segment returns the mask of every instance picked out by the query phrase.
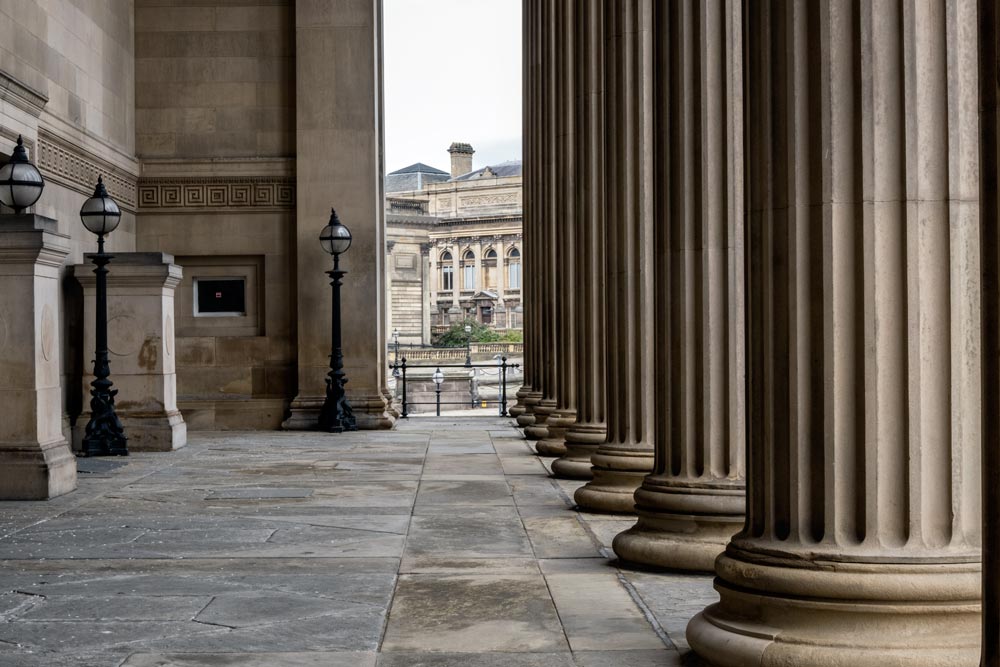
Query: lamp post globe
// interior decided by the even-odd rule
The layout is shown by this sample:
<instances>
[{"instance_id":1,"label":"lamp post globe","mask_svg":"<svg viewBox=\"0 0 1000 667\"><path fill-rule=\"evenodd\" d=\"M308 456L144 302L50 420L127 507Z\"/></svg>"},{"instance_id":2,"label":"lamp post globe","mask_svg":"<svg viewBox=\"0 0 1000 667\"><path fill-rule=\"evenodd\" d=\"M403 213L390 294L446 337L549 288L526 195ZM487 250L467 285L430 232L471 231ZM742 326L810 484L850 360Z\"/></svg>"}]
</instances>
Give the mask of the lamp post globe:
<instances>
[{"instance_id":1,"label":"lamp post globe","mask_svg":"<svg viewBox=\"0 0 1000 667\"><path fill-rule=\"evenodd\" d=\"M41 195L45 185L44 180L36 166L29 161L23 142L23 138L19 135L12 155L9 161L0 168L0 201L6 206L13 209L17 215L37 202Z\"/></svg>"},{"instance_id":2,"label":"lamp post globe","mask_svg":"<svg viewBox=\"0 0 1000 667\"><path fill-rule=\"evenodd\" d=\"M326 272L330 277L332 289L332 317L330 371L326 379L326 394L319 418L319 424L322 429L332 433L357 430L356 420L347 398L344 386L348 381L343 368L341 306L341 288L343 278L347 273L339 268L339 256L350 248L352 237L350 230L340 222L335 210L331 209L330 221L323 229L319 237L320 244L324 251L333 256L333 269Z\"/></svg>"},{"instance_id":3,"label":"lamp post globe","mask_svg":"<svg viewBox=\"0 0 1000 667\"><path fill-rule=\"evenodd\" d=\"M96 346L94 364L94 379L91 384L91 414L85 430L81 455L86 456L115 455L128 455L127 440L123 426L115 411L115 397L118 392L110 379L110 369L107 336L107 266L114 257L104 251L104 237L118 227L121 215L120 208L108 193L100 176L93 196L85 201L80 212L81 221L86 229L98 236L98 252L91 256L96 276L95 313L95 334Z\"/></svg>"}]
</instances>

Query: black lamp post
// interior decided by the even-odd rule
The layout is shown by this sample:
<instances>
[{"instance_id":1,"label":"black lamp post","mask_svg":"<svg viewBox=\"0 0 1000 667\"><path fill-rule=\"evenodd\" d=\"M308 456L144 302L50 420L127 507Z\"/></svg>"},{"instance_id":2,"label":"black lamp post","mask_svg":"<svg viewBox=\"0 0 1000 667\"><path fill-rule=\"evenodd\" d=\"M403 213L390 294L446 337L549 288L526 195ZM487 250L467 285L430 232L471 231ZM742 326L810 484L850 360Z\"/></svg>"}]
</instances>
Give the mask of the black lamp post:
<instances>
[{"instance_id":1,"label":"black lamp post","mask_svg":"<svg viewBox=\"0 0 1000 667\"><path fill-rule=\"evenodd\" d=\"M96 348L94 364L94 379L91 384L91 417L85 428L82 456L119 455L128 455L127 440L122 424L115 412L114 397L118 393L110 379L107 336L107 265L114 256L104 252L104 236L114 231L119 224L121 213L117 204L109 195L100 176L93 195L85 201L80 212L81 220L86 229L98 236L98 252L92 256L96 278Z\"/></svg>"},{"instance_id":2,"label":"black lamp post","mask_svg":"<svg viewBox=\"0 0 1000 667\"><path fill-rule=\"evenodd\" d=\"M319 419L319 424L322 429L332 433L357 430L356 421L344 389L347 379L343 369L342 338L340 291L342 279L347 273L339 268L339 256L351 246L352 237L348 228L341 224L335 210L331 210L331 216L328 224L321 232L319 239L324 250L333 256L333 269L327 272L331 279L332 291L332 346L330 358L330 370L326 382L326 395Z\"/></svg>"},{"instance_id":3,"label":"black lamp post","mask_svg":"<svg viewBox=\"0 0 1000 667\"><path fill-rule=\"evenodd\" d=\"M44 180L35 165L29 161L22 137L18 136L17 142L10 160L0 168L0 202L14 210L15 214L19 214L39 200L44 187Z\"/></svg>"},{"instance_id":4,"label":"black lamp post","mask_svg":"<svg viewBox=\"0 0 1000 667\"><path fill-rule=\"evenodd\" d=\"M432 376L433 381L435 385L436 401L436 416L440 416L441 400L440 396L442 384L444 380L444 376L439 367Z\"/></svg>"},{"instance_id":5,"label":"black lamp post","mask_svg":"<svg viewBox=\"0 0 1000 667\"><path fill-rule=\"evenodd\" d=\"M394 328L392 335L394 343L394 355L393 376L398 378L399 374L398 366L399 356L399 335L398 328Z\"/></svg>"},{"instance_id":6,"label":"black lamp post","mask_svg":"<svg viewBox=\"0 0 1000 667\"><path fill-rule=\"evenodd\" d=\"M467 324L463 327L466 334L467 344L467 353L465 363L466 367L471 367L471 335L472 329L471 325Z\"/></svg>"}]
</instances>

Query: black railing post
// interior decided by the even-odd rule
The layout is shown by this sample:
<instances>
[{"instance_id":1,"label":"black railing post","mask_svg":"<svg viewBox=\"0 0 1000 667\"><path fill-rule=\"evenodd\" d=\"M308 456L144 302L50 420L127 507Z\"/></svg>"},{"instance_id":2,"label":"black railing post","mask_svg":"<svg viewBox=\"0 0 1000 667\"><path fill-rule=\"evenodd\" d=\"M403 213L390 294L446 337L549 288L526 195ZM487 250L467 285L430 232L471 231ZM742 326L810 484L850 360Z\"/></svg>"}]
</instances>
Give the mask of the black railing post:
<instances>
[{"instance_id":1,"label":"black railing post","mask_svg":"<svg viewBox=\"0 0 1000 667\"><path fill-rule=\"evenodd\" d=\"M406 358L404 356L401 361L402 389L402 418L408 418L407 393Z\"/></svg>"},{"instance_id":2,"label":"black railing post","mask_svg":"<svg viewBox=\"0 0 1000 667\"><path fill-rule=\"evenodd\" d=\"M507 403L506 381L507 375L507 359L504 355L501 359L501 398L499 414L502 417L506 415L507 409L506 405Z\"/></svg>"}]
</instances>

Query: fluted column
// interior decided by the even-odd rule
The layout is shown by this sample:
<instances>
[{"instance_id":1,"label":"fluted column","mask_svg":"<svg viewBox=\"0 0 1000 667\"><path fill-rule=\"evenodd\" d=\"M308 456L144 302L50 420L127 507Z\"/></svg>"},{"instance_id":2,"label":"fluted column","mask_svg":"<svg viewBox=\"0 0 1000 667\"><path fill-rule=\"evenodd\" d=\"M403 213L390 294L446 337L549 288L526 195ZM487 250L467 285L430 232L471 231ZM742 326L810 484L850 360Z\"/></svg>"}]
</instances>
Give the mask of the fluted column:
<instances>
[{"instance_id":1,"label":"fluted column","mask_svg":"<svg viewBox=\"0 0 1000 667\"><path fill-rule=\"evenodd\" d=\"M552 472L559 477L588 479L592 477L591 456L607 437L606 413L605 314L604 278L607 273L604 218L605 185L604 178L605 152L604 103L605 3L601 0L587 0L579 4L577 54L575 68L577 75L576 103L579 116L575 130L577 151L576 205L573 226L575 238L575 278L564 298L573 300L575 335L574 357L569 361L575 365L576 421L567 428L565 435L566 453L552 463Z\"/></svg>"},{"instance_id":2,"label":"fluted column","mask_svg":"<svg viewBox=\"0 0 1000 667\"><path fill-rule=\"evenodd\" d=\"M525 436L532 440L543 440L548 434L547 419L557 408L556 391L556 370L558 362L558 320L554 311L557 300L554 284L558 270L558 237L555 231L558 218L561 214L554 191L560 168L557 158L559 123L557 108L559 101L557 61L559 50L556 9L561 0L541 0L540 15L540 88L538 112L540 119L535 131L537 176L530 211L536 231L536 243L533 251L538 258L534 271L538 276L536 292L536 312L539 338L539 371L534 389L541 392L541 398L533 407L534 421L525 427Z\"/></svg>"},{"instance_id":3,"label":"fluted column","mask_svg":"<svg viewBox=\"0 0 1000 667\"><path fill-rule=\"evenodd\" d=\"M536 445L536 451L543 456L560 456L566 453L565 433L576 420L576 368L573 362L578 343L574 301L571 295L577 284L575 222L576 215L577 175L576 97L578 68L575 25L578 8L576 3L556 0L553 25L555 29L555 90L556 94L553 169L549 188L554 216L548 221L552 242L548 250L552 273L549 288L551 295L551 325L553 365L552 374L556 406L546 421L546 434Z\"/></svg>"},{"instance_id":4,"label":"fluted column","mask_svg":"<svg viewBox=\"0 0 1000 667\"><path fill-rule=\"evenodd\" d=\"M537 325L539 304L536 247L539 216L536 209L540 163L541 76L541 41L542 25L540 20L541 0L524 0L523 13L523 35L524 45L523 68L523 132L524 136L523 187L522 301L523 315L522 327L524 340L524 377L522 387L516 392L517 402L509 411L520 427L531 426L535 420L534 410L541 398L540 383L540 350L542 343Z\"/></svg>"},{"instance_id":5,"label":"fluted column","mask_svg":"<svg viewBox=\"0 0 1000 667\"><path fill-rule=\"evenodd\" d=\"M657 78L656 101L658 190L656 200L657 220L657 296L656 403L661 409L656 424L655 468L635 494L637 525L616 537L613 550L624 560L662 567L711 571L716 557L742 525L744 512L743 244L742 45L741 3L737 0L681 0L656 6L654 13L656 61L667 65L665 75Z\"/></svg>"},{"instance_id":6,"label":"fluted column","mask_svg":"<svg viewBox=\"0 0 1000 667\"><path fill-rule=\"evenodd\" d=\"M1000 84L996 76L998 59L1000 55L1000 12L995 2L984 0L979 3L980 19L979 47L980 101L982 112L980 128L981 182L981 241L983 270L982 321L983 379L983 458L982 473L983 495L983 526L982 639L980 667L1000 667L1000 581L1000 146L998 140L1000 133Z\"/></svg>"},{"instance_id":7,"label":"fluted column","mask_svg":"<svg viewBox=\"0 0 1000 667\"><path fill-rule=\"evenodd\" d=\"M587 509L611 512L631 512L634 506L633 495L645 475L653 470L654 425L657 415L653 389L656 324L654 296L655 265L654 238L653 91L654 71L652 38L653 0L620 0L608 4L607 27L610 40L607 57L607 238L608 268L606 300L607 308L608 440L592 455L593 480L575 492L575 502Z\"/></svg>"},{"instance_id":8,"label":"fluted column","mask_svg":"<svg viewBox=\"0 0 1000 667\"><path fill-rule=\"evenodd\" d=\"M718 602L690 622L687 635L691 646L714 666L847 665L855 667L976 665L979 650L980 574L980 297L976 1L932 0L902 3L817 0L806 3L748 3L748 175L747 364L748 496L746 524L716 563Z\"/></svg>"}]
</instances>

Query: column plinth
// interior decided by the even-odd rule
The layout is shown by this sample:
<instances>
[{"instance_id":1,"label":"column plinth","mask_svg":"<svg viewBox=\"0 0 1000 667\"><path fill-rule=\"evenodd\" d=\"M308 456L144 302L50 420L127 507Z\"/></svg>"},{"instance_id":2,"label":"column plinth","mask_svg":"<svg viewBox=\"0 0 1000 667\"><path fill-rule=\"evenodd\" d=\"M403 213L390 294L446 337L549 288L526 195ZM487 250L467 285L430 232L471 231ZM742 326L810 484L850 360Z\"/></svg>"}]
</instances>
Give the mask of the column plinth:
<instances>
[{"instance_id":1,"label":"column plinth","mask_svg":"<svg viewBox=\"0 0 1000 667\"><path fill-rule=\"evenodd\" d=\"M542 392L530 389L525 392L524 403L524 410L521 414L517 416L516 421L519 426L523 428L534 424L536 417L535 413L539 403L542 399Z\"/></svg>"},{"instance_id":2,"label":"column plinth","mask_svg":"<svg viewBox=\"0 0 1000 667\"><path fill-rule=\"evenodd\" d=\"M547 422L550 416L556 410L557 404L555 399L547 398L541 398L534 405L533 415L533 422L525 427L525 437L530 440L540 440L548 436L548 431Z\"/></svg>"},{"instance_id":3,"label":"column plinth","mask_svg":"<svg viewBox=\"0 0 1000 667\"><path fill-rule=\"evenodd\" d=\"M569 427L575 423L577 414L575 409L557 409L546 419L546 436L538 441L535 447L537 454L544 456L563 456L566 452L565 436Z\"/></svg>"},{"instance_id":4,"label":"column plinth","mask_svg":"<svg viewBox=\"0 0 1000 667\"><path fill-rule=\"evenodd\" d=\"M944 667L968 667L976 665L979 656L980 570L977 554L945 564L939 557L915 558L910 562L849 562L838 552L817 553L808 549L798 554L764 551L759 548L741 549L734 542L718 560L716 587L721 599L692 620L686 633L690 645L713 667L820 665L863 667L902 667L913 665Z\"/></svg>"},{"instance_id":5,"label":"column plinth","mask_svg":"<svg viewBox=\"0 0 1000 667\"><path fill-rule=\"evenodd\" d=\"M531 391L531 386L526 384L521 386L515 394L516 400L515 404L508 409L508 414L516 419L526 412L525 400L527 396Z\"/></svg>"},{"instance_id":6,"label":"column plinth","mask_svg":"<svg viewBox=\"0 0 1000 667\"><path fill-rule=\"evenodd\" d=\"M646 476L654 469L654 453L651 447L632 447L625 445L606 444L597 448L591 459L592 469L592 481L575 492L574 499L581 507L594 511L613 513L634 513L635 508L634 494Z\"/></svg>"},{"instance_id":7,"label":"column plinth","mask_svg":"<svg viewBox=\"0 0 1000 667\"><path fill-rule=\"evenodd\" d=\"M567 429L565 437L566 453L552 463L552 471L558 477L589 480L593 478L591 459L593 455L601 445L605 443L607 438L607 426L601 423L585 422L578 421Z\"/></svg>"},{"instance_id":8,"label":"column plinth","mask_svg":"<svg viewBox=\"0 0 1000 667\"><path fill-rule=\"evenodd\" d=\"M634 495L635 511L639 519L635 526L615 537L613 544L614 552L623 560L656 567L712 572L719 555L725 548L731 537L741 529L744 519L745 489L742 480L716 484L681 480L674 476L653 474L646 477Z\"/></svg>"}]
</instances>

